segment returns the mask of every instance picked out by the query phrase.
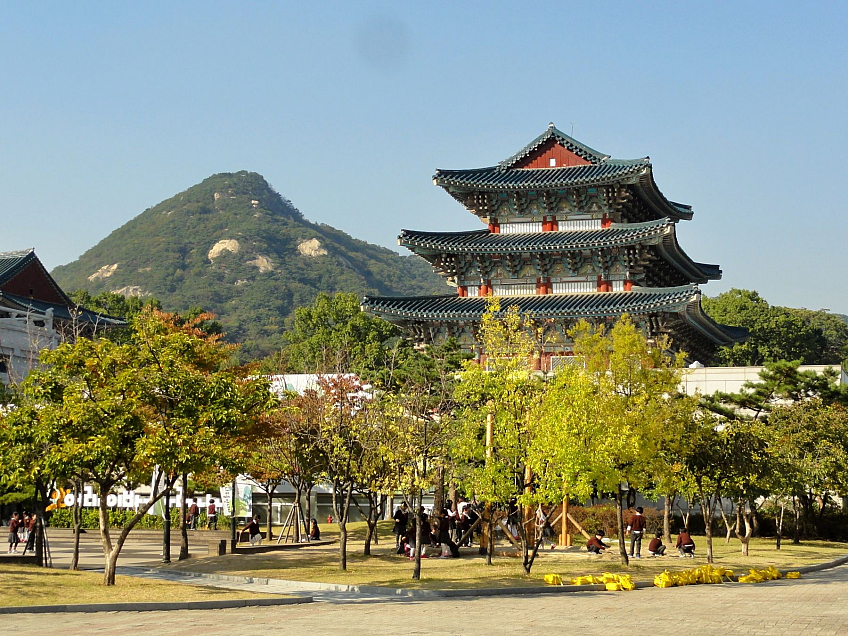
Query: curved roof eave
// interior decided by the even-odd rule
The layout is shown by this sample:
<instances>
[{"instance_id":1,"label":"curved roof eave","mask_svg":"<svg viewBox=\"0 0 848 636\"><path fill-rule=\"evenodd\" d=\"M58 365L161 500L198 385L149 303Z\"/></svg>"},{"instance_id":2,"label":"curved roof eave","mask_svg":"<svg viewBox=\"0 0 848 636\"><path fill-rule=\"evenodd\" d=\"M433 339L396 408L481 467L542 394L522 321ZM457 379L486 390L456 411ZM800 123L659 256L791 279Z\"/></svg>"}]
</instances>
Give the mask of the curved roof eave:
<instances>
[{"instance_id":1,"label":"curved roof eave","mask_svg":"<svg viewBox=\"0 0 848 636\"><path fill-rule=\"evenodd\" d=\"M666 216L679 220L691 220L693 216L693 212L690 206L678 203L674 203L667 199L659 189L653 177L652 166L648 164L647 170L643 172L635 183L634 186L646 202Z\"/></svg>"},{"instance_id":2,"label":"curved roof eave","mask_svg":"<svg viewBox=\"0 0 848 636\"><path fill-rule=\"evenodd\" d=\"M747 329L739 327L731 327L717 323L704 312L700 302L700 291L698 297L692 300L685 308L683 312L687 322L703 334L721 346L730 346L736 343L744 342L750 335Z\"/></svg>"},{"instance_id":3,"label":"curved roof eave","mask_svg":"<svg viewBox=\"0 0 848 636\"><path fill-rule=\"evenodd\" d=\"M666 218L641 223L627 224L613 223L610 227L593 230L571 230L540 232L521 234L497 234L485 229L462 232L433 232L402 230L397 243L418 254L427 253L445 253L486 254L534 252L556 252L632 245L641 242L656 244L673 228L673 222Z\"/></svg>"},{"instance_id":4,"label":"curved roof eave","mask_svg":"<svg viewBox=\"0 0 848 636\"><path fill-rule=\"evenodd\" d=\"M701 284L706 283L711 280L719 280L722 276L722 271L718 265L704 264L693 261L680 246L676 236L676 227L671 223L671 227L657 247L664 259L670 263L684 275L693 282Z\"/></svg>"}]
</instances>

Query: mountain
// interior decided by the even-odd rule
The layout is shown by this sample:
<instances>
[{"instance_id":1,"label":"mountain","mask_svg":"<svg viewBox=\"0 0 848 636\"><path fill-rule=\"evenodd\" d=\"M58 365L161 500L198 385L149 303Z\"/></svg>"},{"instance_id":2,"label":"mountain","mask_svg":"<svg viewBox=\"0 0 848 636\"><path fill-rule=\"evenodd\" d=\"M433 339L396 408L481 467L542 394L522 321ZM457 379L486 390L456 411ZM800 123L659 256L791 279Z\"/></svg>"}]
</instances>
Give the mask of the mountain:
<instances>
[{"instance_id":1,"label":"mountain","mask_svg":"<svg viewBox=\"0 0 848 636\"><path fill-rule=\"evenodd\" d=\"M319 292L347 292L409 295L447 293L446 284L420 256L402 256L390 250L354 238L330 226L310 222L257 173L244 172L217 174L145 211L109 235L75 261L53 270L53 276L64 290L84 289L93 294L109 291L138 296L154 296L167 310L182 311L198 306L217 314L231 341L244 343L242 356L253 357L266 354L278 346L284 321L296 307L312 302Z\"/></svg>"}]
</instances>

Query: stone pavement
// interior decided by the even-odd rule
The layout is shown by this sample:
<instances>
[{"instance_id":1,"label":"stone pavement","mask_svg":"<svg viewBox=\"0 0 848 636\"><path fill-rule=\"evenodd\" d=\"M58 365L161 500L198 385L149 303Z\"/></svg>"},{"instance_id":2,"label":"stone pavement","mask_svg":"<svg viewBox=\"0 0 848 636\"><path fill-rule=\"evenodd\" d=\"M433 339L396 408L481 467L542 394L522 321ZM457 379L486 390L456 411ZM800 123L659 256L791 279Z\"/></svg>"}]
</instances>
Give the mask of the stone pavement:
<instances>
[{"instance_id":1,"label":"stone pavement","mask_svg":"<svg viewBox=\"0 0 848 636\"><path fill-rule=\"evenodd\" d=\"M162 531L136 530L131 532L119 558L119 565L154 565L161 562L162 539ZM67 529L47 528L48 538L55 568L69 568L73 550L73 536L71 531ZM89 530L81 535L80 550L80 566L84 569L103 568L103 553L98 530ZM189 532L190 552L203 556L208 554L207 541L217 539L225 539L230 536L225 532L208 532L200 530ZM171 535L171 559L176 561L179 553L180 539L179 529L174 529ZM113 531L113 541L118 533Z\"/></svg>"},{"instance_id":2,"label":"stone pavement","mask_svg":"<svg viewBox=\"0 0 848 636\"><path fill-rule=\"evenodd\" d=\"M67 634L105 634L152 630L158 634L202 633L206 636L216 634L274 633L355 634L374 636L404 634L534 634L616 635L633 631L656 634L770 634L848 634L848 565L811 574L799 581L746 584L705 585L677 588L527 597L492 597L457 599L411 600L388 598L347 602L337 597L333 603L267 608L137 613L130 612L83 615L15 615L15 629L37 633L58 628Z\"/></svg>"}]
</instances>

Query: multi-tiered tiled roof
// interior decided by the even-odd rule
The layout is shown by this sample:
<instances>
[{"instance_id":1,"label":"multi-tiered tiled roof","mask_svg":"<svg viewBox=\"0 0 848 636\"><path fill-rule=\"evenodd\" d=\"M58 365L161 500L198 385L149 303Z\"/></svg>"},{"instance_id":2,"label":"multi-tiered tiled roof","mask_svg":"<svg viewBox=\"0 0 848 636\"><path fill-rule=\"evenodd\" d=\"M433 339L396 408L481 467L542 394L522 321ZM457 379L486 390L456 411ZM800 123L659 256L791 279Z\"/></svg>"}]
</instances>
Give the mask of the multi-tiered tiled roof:
<instances>
[{"instance_id":1,"label":"multi-tiered tiled roof","mask_svg":"<svg viewBox=\"0 0 848 636\"><path fill-rule=\"evenodd\" d=\"M550 125L546 131L518 152L493 167L467 170L437 170L433 180L488 225L488 229L460 232L402 231L397 242L429 261L458 291L457 295L397 298L365 297L362 309L401 325L422 342L455 336L467 347L476 348L476 327L486 307L486 295L500 295L502 309L515 305L551 330L551 338L543 346L550 356L568 352L567 327L582 318L603 322L629 313L651 334L669 333L674 340L674 346L705 362L717 347L745 339L744 330L719 326L701 311L698 284L721 278L719 266L695 262L684 253L677 240L675 223L692 218L692 207L668 200L657 188L649 159L619 160L598 152Z\"/></svg>"}]
</instances>

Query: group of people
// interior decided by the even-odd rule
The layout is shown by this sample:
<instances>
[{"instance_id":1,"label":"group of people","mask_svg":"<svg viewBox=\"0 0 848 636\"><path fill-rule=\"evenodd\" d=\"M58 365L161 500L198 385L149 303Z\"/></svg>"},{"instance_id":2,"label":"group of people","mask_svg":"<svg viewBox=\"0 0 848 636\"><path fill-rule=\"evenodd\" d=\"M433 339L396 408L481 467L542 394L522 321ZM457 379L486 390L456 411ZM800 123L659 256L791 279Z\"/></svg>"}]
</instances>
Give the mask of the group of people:
<instances>
[{"instance_id":1,"label":"group of people","mask_svg":"<svg viewBox=\"0 0 848 636\"><path fill-rule=\"evenodd\" d=\"M641 541L646 529L646 524L642 507L637 507L635 512L626 530L626 534L630 535L630 541L629 558L641 559ZM679 530L676 546L680 557L694 558L695 544L686 528ZM602 554L610 546L604 542L605 532L600 528L594 535L587 540L586 547L588 552L594 554ZM662 532L657 532L655 537L651 540L648 546L648 555L654 557L665 556L666 548L662 540Z\"/></svg>"},{"instance_id":2,"label":"group of people","mask_svg":"<svg viewBox=\"0 0 848 636\"><path fill-rule=\"evenodd\" d=\"M24 513L16 512L13 513L9 523L9 546L8 553L18 553L18 545L24 543L23 556L29 551L34 551L37 525L37 518L35 514L24 511Z\"/></svg>"},{"instance_id":3,"label":"group of people","mask_svg":"<svg viewBox=\"0 0 848 636\"><path fill-rule=\"evenodd\" d=\"M459 542L466 546L472 546L472 528L479 517L475 505L463 499L454 507L452 501L448 500L442 508L430 519L423 506L419 506L418 515L420 520L422 541L421 556L427 558L427 546L440 550L439 558L459 558ZM411 519L408 505L404 501L395 511L393 515L397 554L405 555L413 560L417 532L416 523Z\"/></svg>"},{"instance_id":4,"label":"group of people","mask_svg":"<svg viewBox=\"0 0 848 636\"><path fill-rule=\"evenodd\" d=\"M200 508L196 502L192 502L186 514L186 524L189 530L196 530L198 522L200 518ZM217 511L217 507L214 501L211 500L207 508L207 515L206 530L217 530L217 522L218 516Z\"/></svg>"}]
</instances>

